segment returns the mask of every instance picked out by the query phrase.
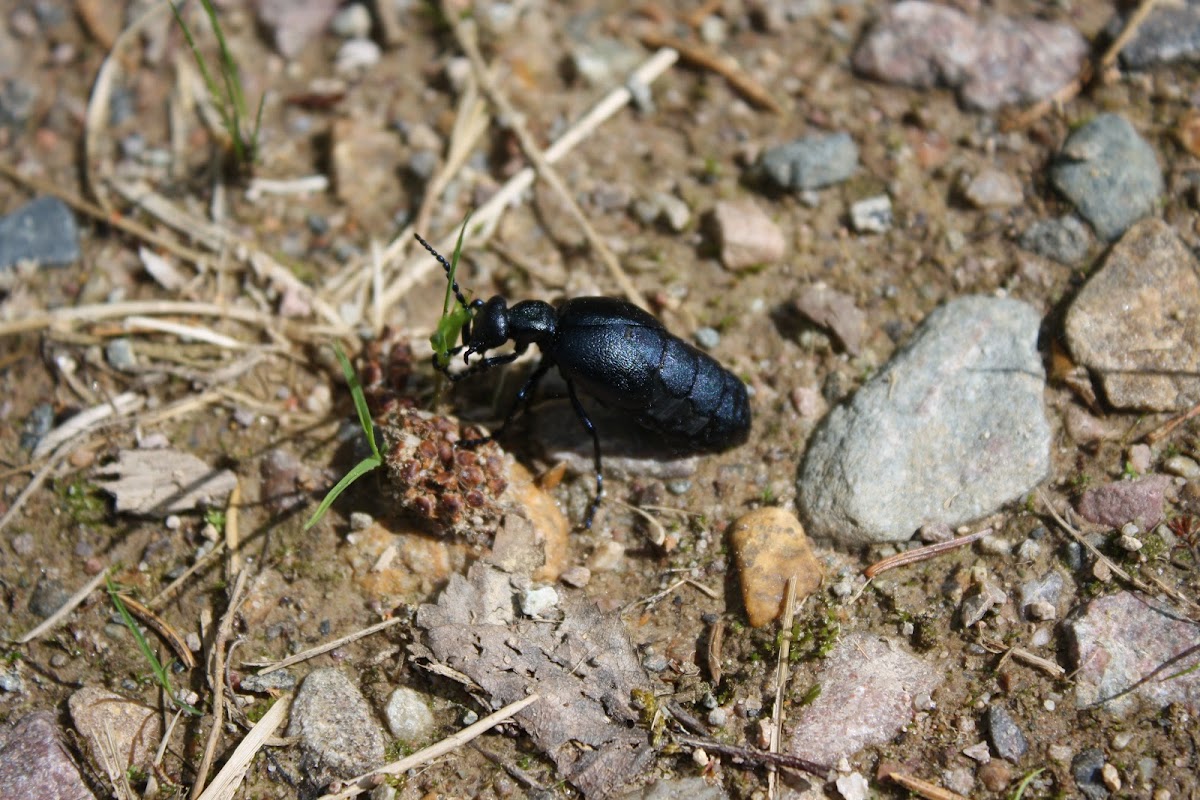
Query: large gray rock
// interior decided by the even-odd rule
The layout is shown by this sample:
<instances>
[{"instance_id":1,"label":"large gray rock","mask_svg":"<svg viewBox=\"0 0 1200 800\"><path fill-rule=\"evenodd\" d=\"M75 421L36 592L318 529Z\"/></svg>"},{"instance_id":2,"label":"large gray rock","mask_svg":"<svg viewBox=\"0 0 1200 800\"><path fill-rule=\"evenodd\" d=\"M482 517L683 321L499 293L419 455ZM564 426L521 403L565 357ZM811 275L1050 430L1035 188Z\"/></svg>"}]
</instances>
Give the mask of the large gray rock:
<instances>
[{"instance_id":1,"label":"large gray rock","mask_svg":"<svg viewBox=\"0 0 1200 800\"><path fill-rule=\"evenodd\" d=\"M1121 716L1135 708L1139 699L1157 711L1172 703L1183 704L1192 715L1200 713L1200 653L1195 650L1197 631L1195 624L1158 602L1125 591L1092 601L1081 613L1064 623L1069 655L1074 666L1076 701L1078 708L1097 707Z\"/></svg>"},{"instance_id":2,"label":"large gray rock","mask_svg":"<svg viewBox=\"0 0 1200 800\"><path fill-rule=\"evenodd\" d=\"M799 504L809 535L846 544L908 540L921 525L939 523L954 526L982 516L1032 489L1049 474L1050 431L1043 410L1044 371L1036 349L1039 316L1033 308L1017 300L965 296L935 310L884 368L858 391L851 401L834 409L810 441L798 482Z\"/></svg>"},{"instance_id":3,"label":"large gray rock","mask_svg":"<svg viewBox=\"0 0 1200 800\"><path fill-rule=\"evenodd\" d=\"M1112 249L1101 268L1092 275L1069 307L1064 326L1068 346L1076 361L1088 368L1099 380L1109 403L1118 408L1167 411L1188 409L1200 400L1200 263L1168 225L1154 218L1134 225Z\"/></svg>"},{"instance_id":4,"label":"large gray rock","mask_svg":"<svg viewBox=\"0 0 1200 800\"><path fill-rule=\"evenodd\" d=\"M1153 212L1164 189L1164 180L1153 149L1124 118L1115 114L1101 114L1072 133L1064 144L1052 169L1051 176L1053 183L1104 240L1114 241L1135 222Z\"/></svg>"}]
</instances>

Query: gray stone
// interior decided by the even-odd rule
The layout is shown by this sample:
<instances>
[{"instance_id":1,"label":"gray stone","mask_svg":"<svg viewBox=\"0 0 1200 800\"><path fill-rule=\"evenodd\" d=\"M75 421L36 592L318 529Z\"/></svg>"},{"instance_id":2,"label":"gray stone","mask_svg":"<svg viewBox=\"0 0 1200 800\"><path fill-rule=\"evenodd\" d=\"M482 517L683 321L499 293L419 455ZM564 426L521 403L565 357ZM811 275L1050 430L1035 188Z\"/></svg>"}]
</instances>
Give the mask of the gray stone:
<instances>
[{"instance_id":1,"label":"gray stone","mask_svg":"<svg viewBox=\"0 0 1200 800\"><path fill-rule=\"evenodd\" d=\"M1075 265L1081 263L1086 257L1091 247L1092 237L1087 227L1075 215L1067 215L1058 218L1036 221L1021 236L1020 245L1024 248L1045 257L1066 265Z\"/></svg>"},{"instance_id":2,"label":"gray stone","mask_svg":"<svg viewBox=\"0 0 1200 800\"><path fill-rule=\"evenodd\" d=\"M968 179L963 188L963 196L974 207L982 209L991 208L1004 209L1022 205L1024 198L1022 185L1016 177L994 167L986 167Z\"/></svg>"},{"instance_id":3,"label":"gray stone","mask_svg":"<svg viewBox=\"0 0 1200 800\"><path fill-rule=\"evenodd\" d=\"M858 233L884 233L892 227L894 221L892 207L890 199L887 195L877 195L853 203L850 208L851 227Z\"/></svg>"},{"instance_id":4,"label":"gray stone","mask_svg":"<svg viewBox=\"0 0 1200 800\"><path fill-rule=\"evenodd\" d=\"M850 756L867 746L889 741L898 730L912 720L918 698L930 695L942 679L943 671L912 655L897 642L862 633L853 633L843 638L823 663L816 681L821 687L821 695L800 711L786 748L792 754L826 765L832 765L840 758Z\"/></svg>"},{"instance_id":5,"label":"gray stone","mask_svg":"<svg viewBox=\"0 0 1200 800\"><path fill-rule=\"evenodd\" d=\"M645 787L638 793L628 796L625 800L724 800L730 795L719 785L710 785L702 776L669 779L660 779Z\"/></svg>"},{"instance_id":6,"label":"gray stone","mask_svg":"<svg viewBox=\"0 0 1200 800\"><path fill-rule=\"evenodd\" d=\"M65 589L61 582L44 574L38 580L30 597L29 604L29 612L42 619L48 618L62 607L70 597L71 593Z\"/></svg>"},{"instance_id":7,"label":"gray stone","mask_svg":"<svg viewBox=\"0 0 1200 800\"><path fill-rule=\"evenodd\" d=\"M720 343L720 334L716 329L706 326L702 326L695 331L693 335L696 342L699 346L707 350L715 349Z\"/></svg>"},{"instance_id":8,"label":"gray stone","mask_svg":"<svg viewBox=\"0 0 1200 800\"><path fill-rule=\"evenodd\" d=\"M1154 218L1134 225L1112 249L1102 267L1092 275L1071 304L1064 321L1065 339L1075 360L1098 377L1108 402L1117 408L1145 410L1184 410L1200 402L1200 263L1168 225Z\"/></svg>"},{"instance_id":9,"label":"gray stone","mask_svg":"<svg viewBox=\"0 0 1200 800\"><path fill-rule=\"evenodd\" d=\"M761 157L759 168L764 176L778 188L793 191L813 190L847 180L858 169L858 147L848 132L837 133L812 135L766 150Z\"/></svg>"},{"instance_id":10,"label":"gray stone","mask_svg":"<svg viewBox=\"0 0 1200 800\"><path fill-rule=\"evenodd\" d=\"M292 704L287 735L300 737L302 764L308 779L316 786L323 786L334 778L347 779L382 764L385 754L385 740L383 730L374 717L369 705L356 686L339 670L332 668L314 670L305 678Z\"/></svg>"},{"instance_id":11,"label":"gray stone","mask_svg":"<svg viewBox=\"0 0 1200 800\"><path fill-rule=\"evenodd\" d=\"M0 798L19 800L95 800L95 796L88 787L64 743L53 713L48 711L36 711L25 716L13 726L0 725Z\"/></svg>"},{"instance_id":12,"label":"gray stone","mask_svg":"<svg viewBox=\"0 0 1200 800\"><path fill-rule=\"evenodd\" d=\"M1032 307L1015 300L965 296L934 311L890 361L846 403L835 408L811 438L798 481L798 503L810 536L852 544L907 540L923 525L940 522L953 527L977 518L1017 498L1041 481L1049 472L1050 431L1043 410L1044 371L1036 347L1040 319Z\"/></svg>"},{"instance_id":13,"label":"gray stone","mask_svg":"<svg viewBox=\"0 0 1200 800\"><path fill-rule=\"evenodd\" d=\"M430 738L434 731L435 723L426 698L421 693L406 687L399 687L393 691L389 699L384 713L388 729L394 737L408 744L421 743Z\"/></svg>"},{"instance_id":14,"label":"gray stone","mask_svg":"<svg viewBox=\"0 0 1200 800\"><path fill-rule=\"evenodd\" d=\"M1002 706L991 705L985 715L985 724L989 740L997 756L1016 764L1028 750L1028 742L1020 728L1007 711Z\"/></svg>"},{"instance_id":15,"label":"gray stone","mask_svg":"<svg viewBox=\"0 0 1200 800\"><path fill-rule=\"evenodd\" d=\"M1103 751L1097 748L1090 748L1078 754L1072 761L1071 766L1072 774L1078 787L1089 800L1103 800L1109 796L1109 792L1103 781L1102 772L1105 762Z\"/></svg>"},{"instance_id":16,"label":"gray stone","mask_svg":"<svg viewBox=\"0 0 1200 800\"><path fill-rule=\"evenodd\" d=\"M1048 603L1052 609L1056 608L1066 584L1064 578L1059 572L1052 570L1040 578L1026 582L1021 586L1019 594L1020 609L1028 616L1038 618L1030 611L1030 607L1040 603ZM1044 608L1039 606L1038 613L1044 615Z\"/></svg>"},{"instance_id":17,"label":"gray stone","mask_svg":"<svg viewBox=\"0 0 1200 800\"><path fill-rule=\"evenodd\" d=\"M1160 3L1138 27L1135 36L1121 50L1121 62L1127 68L1136 70L1149 68L1159 64L1200 59L1200 2L1189 0L1185 3ZM1126 23L1125 18L1115 18L1110 30L1114 36Z\"/></svg>"},{"instance_id":18,"label":"gray stone","mask_svg":"<svg viewBox=\"0 0 1200 800\"><path fill-rule=\"evenodd\" d=\"M68 206L57 198L45 196L37 198L0 219L0 270L9 269L20 261L32 261L42 265L68 265L80 259L79 234L74 216Z\"/></svg>"},{"instance_id":19,"label":"gray stone","mask_svg":"<svg viewBox=\"0 0 1200 800\"><path fill-rule=\"evenodd\" d=\"M1093 227L1100 238L1109 241L1115 240L1137 220L1153 213L1164 188L1163 176L1153 149L1124 118L1107 112L1074 131L1066 141L1051 171L1052 182Z\"/></svg>"},{"instance_id":20,"label":"gray stone","mask_svg":"<svg viewBox=\"0 0 1200 800\"><path fill-rule=\"evenodd\" d=\"M1200 652L1186 653L1196 642L1196 626L1159 602L1127 592L1092 600L1080 614L1064 622L1069 654L1076 674L1076 703L1079 708L1101 708L1122 717L1133 709L1138 698L1155 710L1173 703L1183 704L1193 716L1200 712Z\"/></svg>"},{"instance_id":21,"label":"gray stone","mask_svg":"<svg viewBox=\"0 0 1200 800\"><path fill-rule=\"evenodd\" d=\"M961 102L968 107L991 111L1003 105L1030 103L1047 97L1074 79L1089 49L1086 40L1069 25L1042 21L1034 18L993 17L981 23L950 6L919 0L907 0L888 6L862 40L852 59L858 72L886 82L926 88L941 84L957 88Z\"/></svg>"},{"instance_id":22,"label":"gray stone","mask_svg":"<svg viewBox=\"0 0 1200 800\"><path fill-rule=\"evenodd\" d=\"M277 51L287 59L295 58L310 42L324 31L338 10L339 0L259 0L257 7L259 22L268 33Z\"/></svg>"}]
</instances>

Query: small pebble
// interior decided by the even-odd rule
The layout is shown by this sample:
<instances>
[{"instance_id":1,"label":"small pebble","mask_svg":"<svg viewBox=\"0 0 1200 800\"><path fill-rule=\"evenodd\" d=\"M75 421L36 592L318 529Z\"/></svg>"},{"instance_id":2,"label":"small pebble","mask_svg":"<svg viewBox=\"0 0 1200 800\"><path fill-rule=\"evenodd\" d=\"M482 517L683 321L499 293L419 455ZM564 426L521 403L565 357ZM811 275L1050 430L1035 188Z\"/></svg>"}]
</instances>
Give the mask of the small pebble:
<instances>
[{"instance_id":1,"label":"small pebble","mask_svg":"<svg viewBox=\"0 0 1200 800\"><path fill-rule=\"evenodd\" d=\"M624 561L625 551L625 546L619 542L608 540L598 544L588 561L588 567L592 573L601 572L611 572L619 568Z\"/></svg>"},{"instance_id":2,"label":"small pebble","mask_svg":"<svg viewBox=\"0 0 1200 800\"><path fill-rule=\"evenodd\" d=\"M1193 459L1183 455L1173 455L1164 460L1163 465L1163 470L1169 474L1184 478L1190 481L1200 480L1200 465Z\"/></svg>"},{"instance_id":3,"label":"small pebble","mask_svg":"<svg viewBox=\"0 0 1200 800\"><path fill-rule=\"evenodd\" d=\"M1034 632L1031 638L1031 642L1034 647L1043 647L1050 643L1052 639L1052 631L1047 627L1039 627Z\"/></svg>"},{"instance_id":4,"label":"small pebble","mask_svg":"<svg viewBox=\"0 0 1200 800\"><path fill-rule=\"evenodd\" d=\"M553 587L548 586L535 589L527 590L523 595L521 601L521 609L526 616L536 618L542 617L559 604L559 595Z\"/></svg>"},{"instance_id":5,"label":"small pebble","mask_svg":"<svg viewBox=\"0 0 1200 800\"><path fill-rule=\"evenodd\" d=\"M588 568L581 566L575 566L564 571L559 579L565 584L577 588L585 588L590 582L591 572Z\"/></svg>"},{"instance_id":6,"label":"small pebble","mask_svg":"<svg viewBox=\"0 0 1200 800\"><path fill-rule=\"evenodd\" d=\"M678 496L686 494L692 487L692 481L685 479L676 479L668 481L665 485L668 491L672 494Z\"/></svg>"},{"instance_id":7,"label":"small pebble","mask_svg":"<svg viewBox=\"0 0 1200 800\"><path fill-rule=\"evenodd\" d=\"M695 331L694 336L697 343L703 348L707 350L715 349L720 344L720 334L716 329L709 327L700 327Z\"/></svg>"},{"instance_id":8,"label":"small pebble","mask_svg":"<svg viewBox=\"0 0 1200 800\"><path fill-rule=\"evenodd\" d=\"M350 513L349 524L351 531L362 531L371 527L374 523L374 519L372 515L365 512L358 511Z\"/></svg>"},{"instance_id":9,"label":"small pebble","mask_svg":"<svg viewBox=\"0 0 1200 800\"><path fill-rule=\"evenodd\" d=\"M124 337L108 340L105 346L105 357L110 366L118 370L126 370L135 367L137 362L131 340Z\"/></svg>"},{"instance_id":10,"label":"small pebble","mask_svg":"<svg viewBox=\"0 0 1200 800\"><path fill-rule=\"evenodd\" d=\"M393 736L406 743L418 743L430 737L434 728L434 717L423 694L407 687L399 687L392 692L387 703L384 714L386 723Z\"/></svg>"},{"instance_id":11,"label":"small pebble","mask_svg":"<svg viewBox=\"0 0 1200 800\"><path fill-rule=\"evenodd\" d=\"M859 233L885 233L893 226L893 214L890 198L886 195L878 195L855 203L851 206L850 213L852 228Z\"/></svg>"},{"instance_id":12,"label":"small pebble","mask_svg":"<svg viewBox=\"0 0 1200 800\"><path fill-rule=\"evenodd\" d=\"M366 7L361 4L355 3L344 7L335 14L330 23L330 30L340 38L349 39L358 39L367 38L370 34L372 22L370 13Z\"/></svg>"},{"instance_id":13,"label":"small pebble","mask_svg":"<svg viewBox=\"0 0 1200 800\"><path fill-rule=\"evenodd\" d=\"M1055 619L1057 615L1057 610L1053 603L1043 600L1038 600L1029 604L1026 608L1026 612L1030 620L1043 621L1047 621Z\"/></svg>"},{"instance_id":14,"label":"small pebble","mask_svg":"<svg viewBox=\"0 0 1200 800\"><path fill-rule=\"evenodd\" d=\"M669 663L665 656L658 654L649 654L642 660L642 665L648 672L655 673L659 673L664 671L668 668Z\"/></svg>"},{"instance_id":15,"label":"small pebble","mask_svg":"<svg viewBox=\"0 0 1200 800\"><path fill-rule=\"evenodd\" d=\"M728 711L720 706L711 710L707 716L707 721L711 726L719 728L724 727L728 719Z\"/></svg>"},{"instance_id":16,"label":"small pebble","mask_svg":"<svg viewBox=\"0 0 1200 800\"><path fill-rule=\"evenodd\" d=\"M353 74L365 71L376 65L381 57L381 50L378 44L369 39L360 38L346 40L338 50L335 59L335 72L344 75Z\"/></svg>"},{"instance_id":17,"label":"small pebble","mask_svg":"<svg viewBox=\"0 0 1200 800\"><path fill-rule=\"evenodd\" d=\"M1120 548L1128 552L1136 552L1143 548L1143 542L1134 536L1126 534L1121 534L1117 543Z\"/></svg>"},{"instance_id":18,"label":"small pebble","mask_svg":"<svg viewBox=\"0 0 1200 800\"><path fill-rule=\"evenodd\" d=\"M461 722L465 727L473 724L479 720L478 714L473 710L468 710L462 715Z\"/></svg>"},{"instance_id":19,"label":"small pebble","mask_svg":"<svg viewBox=\"0 0 1200 800\"><path fill-rule=\"evenodd\" d=\"M1110 791L1115 792L1119 791L1122 787L1122 783L1118 769L1110 763L1105 763L1101 770L1101 777L1105 785Z\"/></svg>"},{"instance_id":20,"label":"small pebble","mask_svg":"<svg viewBox=\"0 0 1200 800\"><path fill-rule=\"evenodd\" d=\"M1127 748L1134 738L1134 733L1127 731L1121 731L1113 734L1111 741L1112 748L1117 751L1121 751Z\"/></svg>"},{"instance_id":21,"label":"small pebble","mask_svg":"<svg viewBox=\"0 0 1200 800\"><path fill-rule=\"evenodd\" d=\"M1041 545L1036 541L1030 538L1023 541L1017 549L1017 556L1023 562L1031 562L1037 560L1041 552Z\"/></svg>"},{"instance_id":22,"label":"small pebble","mask_svg":"<svg viewBox=\"0 0 1200 800\"><path fill-rule=\"evenodd\" d=\"M775 263L782 259L786 250L786 242L782 229L752 200L737 201L721 201L716 204L712 216L722 264L728 269L735 271Z\"/></svg>"},{"instance_id":23,"label":"small pebble","mask_svg":"<svg viewBox=\"0 0 1200 800\"><path fill-rule=\"evenodd\" d=\"M1002 792L1010 783L1012 779L1012 771L1010 766L1003 761L995 760L981 766L978 771L978 777L981 783L991 792Z\"/></svg>"},{"instance_id":24,"label":"small pebble","mask_svg":"<svg viewBox=\"0 0 1200 800\"><path fill-rule=\"evenodd\" d=\"M1007 173L992 167L987 167L969 179L963 189L963 195L971 205L981 209L992 208L1003 209L1021 205L1024 199L1020 181Z\"/></svg>"}]
</instances>

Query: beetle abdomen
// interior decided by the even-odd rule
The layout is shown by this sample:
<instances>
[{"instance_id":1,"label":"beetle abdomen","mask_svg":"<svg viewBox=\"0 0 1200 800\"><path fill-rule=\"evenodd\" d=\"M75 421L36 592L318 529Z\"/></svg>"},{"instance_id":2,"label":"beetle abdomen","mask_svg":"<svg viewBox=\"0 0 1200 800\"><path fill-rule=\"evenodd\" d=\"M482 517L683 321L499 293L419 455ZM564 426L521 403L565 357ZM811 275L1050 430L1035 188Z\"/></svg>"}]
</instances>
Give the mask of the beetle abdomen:
<instances>
[{"instance_id":1,"label":"beetle abdomen","mask_svg":"<svg viewBox=\"0 0 1200 800\"><path fill-rule=\"evenodd\" d=\"M748 396L744 383L712 358L678 338L667 333L656 372L654 397L637 416L637 421L643 426L661 433L675 444L696 451L720 450L743 443L748 436L751 419Z\"/></svg>"},{"instance_id":2,"label":"beetle abdomen","mask_svg":"<svg viewBox=\"0 0 1200 800\"><path fill-rule=\"evenodd\" d=\"M696 452L720 450L743 443L749 434L751 414L745 385L713 358L668 332L659 321L634 305L614 298L575 298L561 306L555 340L545 354L557 364L564 377L608 407L629 412L641 426L657 432L678 449Z\"/></svg>"}]
</instances>

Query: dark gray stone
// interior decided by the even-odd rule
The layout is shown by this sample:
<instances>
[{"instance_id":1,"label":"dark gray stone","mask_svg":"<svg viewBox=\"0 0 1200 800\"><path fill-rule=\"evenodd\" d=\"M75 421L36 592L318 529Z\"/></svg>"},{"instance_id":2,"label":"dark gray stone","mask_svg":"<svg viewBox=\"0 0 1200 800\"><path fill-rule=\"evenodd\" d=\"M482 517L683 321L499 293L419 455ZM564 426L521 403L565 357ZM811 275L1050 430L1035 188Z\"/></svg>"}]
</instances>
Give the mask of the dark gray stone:
<instances>
[{"instance_id":1,"label":"dark gray stone","mask_svg":"<svg viewBox=\"0 0 1200 800\"><path fill-rule=\"evenodd\" d=\"M1038 221L1032 224L1021 236L1020 245L1024 248L1045 257L1066 265L1075 265L1081 263L1086 257L1091 247L1092 237L1086 226L1075 215L1066 215L1058 218Z\"/></svg>"},{"instance_id":2,"label":"dark gray stone","mask_svg":"<svg viewBox=\"0 0 1200 800\"><path fill-rule=\"evenodd\" d=\"M1030 490L1048 474L1051 436L1043 409L1044 371L1036 347L1040 317L1032 307L1011 299L965 296L933 311L903 348L845 404L835 408L810 440L798 481L798 503L808 535L849 545L909 539L922 525L942 523L953 527L985 515Z\"/></svg>"},{"instance_id":3,"label":"dark gray stone","mask_svg":"<svg viewBox=\"0 0 1200 800\"><path fill-rule=\"evenodd\" d=\"M1072 773L1078 787L1089 800L1104 800L1109 796L1109 792L1102 778L1101 772L1105 762L1104 754L1099 748L1090 748L1078 754L1072 761Z\"/></svg>"},{"instance_id":4,"label":"dark gray stone","mask_svg":"<svg viewBox=\"0 0 1200 800\"><path fill-rule=\"evenodd\" d=\"M24 716L14 727L0 726L0 798L27 800L95 800L95 796L84 781L77 766L65 747L53 712L39 711Z\"/></svg>"},{"instance_id":5,"label":"dark gray stone","mask_svg":"<svg viewBox=\"0 0 1200 800\"><path fill-rule=\"evenodd\" d=\"M29 600L29 612L38 617L44 619L56 612L67 602L71 595L58 580L42 575L36 584Z\"/></svg>"},{"instance_id":6,"label":"dark gray stone","mask_svg":"<svg viewBox=\"0 0 1200 800\"><path fill-rule=\"evenodd\" d=\"M1137 220L1152 213L1164 188L1163 176L1153 149L1124 118L1116 114L1102 114L1072 133L1065 143L1051 171L1052 182L1105 241L1115 240Z\"/></svg>"},{"instance_id":7,"label":"dark gray stone","mask_svg":"<svg viewBox=\"0 0 1200 800\"><path fill-rule=\"evenodd\" d=\"M996 755L1016 764L1028 750L1028 742L1020 728L1008 712L1002 707L994 705L989 707L984 720L989 740Z\"/></svg>"},{"instance_id":8,"label":"dark gray stone","mask_svg":"<svg viewBox=\"0 0 1200 800\"><path fill-rule=\"evenodd\" d=\"M844 181L853 175L858 166L858 147L848 133L840 132L831 134L810 135L786 144L769 149L762 154L759 167L763 175L778 188L793 191L812 190Z\"/></svg>"},{"instance_id":9,"label":"dark gray stone","mask_svg":"<svg viewBox=\"0 0 1200 800\"><path fill-rule=\"evenodd\" d=\"M19 261L28 260L43 265L64 265L72 263L80 257L77 226L71 210L59 199L46 196L34 200L0 219L0 270L11 268Z\"/></svg>"}]
</instances>

